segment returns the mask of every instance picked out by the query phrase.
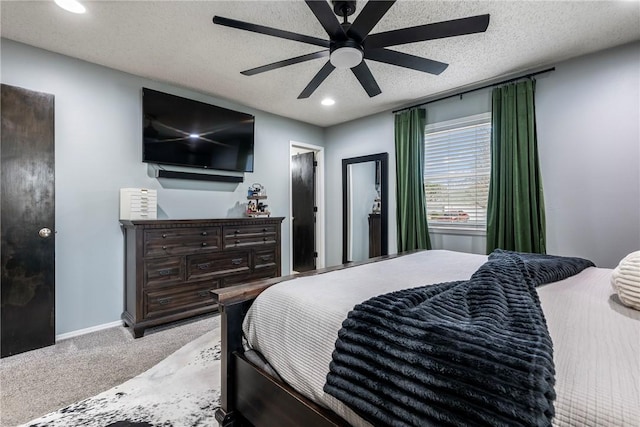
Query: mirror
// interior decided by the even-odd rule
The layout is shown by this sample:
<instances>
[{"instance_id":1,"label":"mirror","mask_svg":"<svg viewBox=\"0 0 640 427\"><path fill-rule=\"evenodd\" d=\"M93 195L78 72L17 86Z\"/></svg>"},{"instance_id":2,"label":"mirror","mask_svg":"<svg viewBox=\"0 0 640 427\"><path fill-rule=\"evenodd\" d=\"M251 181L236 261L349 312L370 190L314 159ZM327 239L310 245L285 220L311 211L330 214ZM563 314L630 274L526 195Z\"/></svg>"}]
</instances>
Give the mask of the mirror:
<instances>
[{"instance_id":1,"label":"mirror","mask_svg":"<svg viewBox=\"0 0 640 427\"><path fill-rule=\"evenodd\" d=\"M343 206L343 263L355 261L363 261L369 258L388 254L388 222L387 218L388 208L388 153L381 153L372 155L342 159Z\"/></svg>"}]
</instances>

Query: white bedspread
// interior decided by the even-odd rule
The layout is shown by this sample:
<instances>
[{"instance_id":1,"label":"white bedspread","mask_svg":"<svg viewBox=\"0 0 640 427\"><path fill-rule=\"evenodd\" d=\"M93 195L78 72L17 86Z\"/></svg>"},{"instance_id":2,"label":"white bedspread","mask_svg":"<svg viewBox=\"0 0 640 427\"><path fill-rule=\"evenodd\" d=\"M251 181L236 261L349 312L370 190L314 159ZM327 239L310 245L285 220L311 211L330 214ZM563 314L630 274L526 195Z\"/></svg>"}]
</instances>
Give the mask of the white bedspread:
<instances>
[{"instance_id":1,"label":"white bedspread","mask_svg":"<svg viewBox=\"0 0 640 427\"><path fill-rule=\"evenodd\" d=\"M368 425L341 402L324 393L323 389L337 334L348 312L357 304L374 296L401 289L456 280L466 280L487 260L486 256L434 250L281 283L266 290L257 298L245 319L243 327L249 346L262 353L284 380L304 395L339 414L353 425L364 426ZM557 393L555 426L640 426L640 313L623 306L610 296L614 294L608 282L611 270L590 268L571 278L544 286L538 290L553 341L556 369Z\"/></svg>"},{"instance_id":2,"label":"white bedspread","mask_svg":"<svg viewBox=\"0 0 640 427\"><path fill-rule=\"evenodd\" d=\"M554 360L556 368L556 385L557 399L555 403L556 414L554 426L640 426L640 312L622 305L610 284L611 269L589 268L574 277L537 288L554 346Z\"/></svg>"}]
</instances>

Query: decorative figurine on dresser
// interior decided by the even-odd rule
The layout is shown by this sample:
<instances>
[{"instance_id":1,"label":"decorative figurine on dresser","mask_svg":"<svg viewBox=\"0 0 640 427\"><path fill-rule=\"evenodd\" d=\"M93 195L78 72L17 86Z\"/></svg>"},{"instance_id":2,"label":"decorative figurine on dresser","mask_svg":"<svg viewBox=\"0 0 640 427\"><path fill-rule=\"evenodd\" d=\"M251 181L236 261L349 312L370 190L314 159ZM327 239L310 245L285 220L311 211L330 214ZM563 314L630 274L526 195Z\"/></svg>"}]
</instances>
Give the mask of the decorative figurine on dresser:
<instances>
[{"instance_id":1,"label":"decorative figurine on dresser","mask_svg":"<svg viewBox=\"0 0 640 427\"><path fill-rule=\"evenodd\" d=\"M268 205L264 201L267 197L266 190L263 185L257 183L253 183L248 189L248 193L247 198L248 200L246 214L249 217L269 217L270 213L268 209Z\"/></svg>"},{"instance_id":2,"label":"decorative figurine on dresser","mask_svg":"<svg viewBox=\"0 0 640 427\"><path fill-rule=\"evenodd\" d=\"M131 327L135 338L143 336L146 328L206 313L217 311L218 307L209 292L214 289L242 284L254 280L281 276L281 217L240 218L189 220L121 220L124 230L126 255L124 309L122 319L127 326Z\"/></svg>"}]
</instances>

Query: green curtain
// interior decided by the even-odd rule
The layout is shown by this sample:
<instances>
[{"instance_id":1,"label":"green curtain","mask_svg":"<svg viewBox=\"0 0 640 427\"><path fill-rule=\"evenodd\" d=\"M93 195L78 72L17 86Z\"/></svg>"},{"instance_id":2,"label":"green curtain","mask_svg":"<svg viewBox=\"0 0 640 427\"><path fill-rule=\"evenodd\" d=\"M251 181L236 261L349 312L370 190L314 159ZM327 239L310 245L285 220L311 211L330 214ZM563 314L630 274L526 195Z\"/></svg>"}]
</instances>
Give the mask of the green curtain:
<instances>
[{"instance_id":1,"label":"green curtain","mask_svg":"<svg viewBox=\"0 0 640 427\"><path fill-rule=\"evenodd\" d=\"M425 109L412 109L395 115L395 143L396 155L397 231L398 253L415 249L431 249L431 244L429 236L425 204L424 179L424 138L426 114Z\"/></svg>"},{"instance_id":2,"label":"green curtain","mask_svg":"<svg viewBox=\"0 0 640 427\"><path fill-rule=\"evenodd\" d=\"M492 91L492 117L491 172L487 216L487 254L497 248L525 252L546 253L545 242L545 215L542 182L540 172L537 145L534 96L535 90L535 81L528 80L496 88Z\"/></svg>"}]
</instances>

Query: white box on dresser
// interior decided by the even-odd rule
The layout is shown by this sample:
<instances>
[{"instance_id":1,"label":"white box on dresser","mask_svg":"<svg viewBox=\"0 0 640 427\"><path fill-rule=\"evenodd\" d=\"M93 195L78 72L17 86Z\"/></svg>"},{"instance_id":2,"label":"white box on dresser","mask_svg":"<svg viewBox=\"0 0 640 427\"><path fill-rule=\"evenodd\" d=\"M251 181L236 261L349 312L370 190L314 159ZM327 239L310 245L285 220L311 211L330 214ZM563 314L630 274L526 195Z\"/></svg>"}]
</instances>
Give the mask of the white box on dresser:
<instances>
[{"instance_id":1,"label":"white box on dresser","mask_svg":"<svg viewBox=\"0 0 640 427\"><path fill-rule=\"evenodd\" d=\"M136 188L120 188L120 220L127 220L157 219L157 191L152 189Z\"/></svg>"}]
</instances>

